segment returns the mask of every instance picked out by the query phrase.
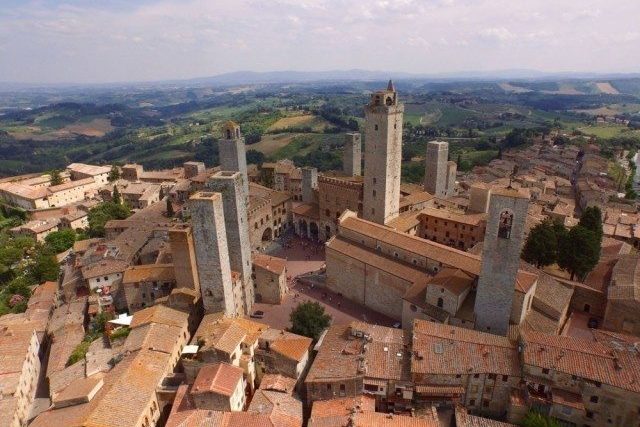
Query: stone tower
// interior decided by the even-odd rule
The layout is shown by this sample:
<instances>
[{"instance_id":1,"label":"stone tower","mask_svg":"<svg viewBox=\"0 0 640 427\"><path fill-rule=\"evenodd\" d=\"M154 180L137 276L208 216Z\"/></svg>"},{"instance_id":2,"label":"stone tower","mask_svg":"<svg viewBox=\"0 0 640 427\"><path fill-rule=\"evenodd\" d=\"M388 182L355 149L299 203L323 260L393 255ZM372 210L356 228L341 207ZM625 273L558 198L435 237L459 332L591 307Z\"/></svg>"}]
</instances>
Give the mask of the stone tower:
<instances>
[{"instance_id":1,"label":"stone tower","mask_svg":"<svg viewBox=\"0 0 640 427\"><path fill-rule=\"evenodd\" d=\"M346 134L345 141L343 159L343 172L348 176L361 176L362 147L361 136L359 132L351 132Z\"/></svg>"},{"instance_id":2,"label":"stone tower","mask_svg":"<svg viewBox=\"0 0 640 427\"><path fill-rule=\"evenodd\" d=\"M222 312L229 316L235 316L236 314L231 272L225 227L222 195L214 192L199 192L190 197L189 202L199 280L204 309L207 313Z\"/></svg>"},{"instance_id":3,"label":"stone tower","mask_svg":"<svg viewBox=\"0 0 640 427\"><path fill-rule=\"evenodd\" d=\"M474 310L475 314L475 326L476 330L502 335L506 335L508 331L514 293L520 262L520 255L523 242L524 231L529 202L528 196L513 188L493 190L491 195L482 255L481 271L478 283Z\"/></svg>"},{"instance_id":4,"label":"stone tower","mask_svg":"<svg viewBox=\"0 0 640 427\"><path fill-rule=\"evenodd\" d=\"M427 145L425 165L425 172L424 187L425 191L437 197L443 198L447 196L448 166L448 143L444 141L430 141Z\"/></svg>"},{"instance_id":5,"label":"stone tower","mask_svg":"<svg viewBox=\"0 0 640 427\"><path fill-rule=\"evenodd\" d=\"M302 198L303 202L308 203L313 203L315 200L314 194L314 190L318 188L318 182L317 178L318 174L316 168L304 167L302 170Z\"/></svg>"},{"instance_id":6,"label":"stone tower","mask_svg":"<svg viewBox=\"0 0 640 427\"><path fill-rule=\"evenodd\" d=\"M249 184L247 172L246 153L244 139L241 135L239 126L235 122L229 121L223 125L222 132L222 137L219 143L220 170L227 171L236 171L241 173L243 179L244 193L248 198L249 192Z\"/></svg>"},{"instance_id":7,"label":"stone tower","mask_svg":"<svg viewBox=\"0 0 640 427\"><path fill-rule=\"evenodd\" d=\"M195 251L195 247L192 228L187 226L176 226L169 230L169 235L173 265L175 273L176 285L178 288L182 287L192 289L199 293L200 292Z\"/></svg>"},{"instance_id":8,"label":"stone tower","mask_svg":"<svg viewBox=\"0 0 640 427\"><path fill-rule=\"evenodd\" d=\"M207 189L221 194L222 197L228 254L231 270L240 274L243 289L242 294L244 301L243 306L245 313L249 313L254 303L251 258L251 247L247 214L246 194L244 193L243 178L240 172L222 171L211 176L206 184Z\"/></svg>"},{"instance_id":9,"label":"stone tower","mask_svg":"<svg viewBox=\"0 0 640 427\"><path fill-rule=\"evenodd\" d=\"M446 192L447 196L451 196L455 195L455 188L457 173L457 166L456 162L452 161L447 161L447 173Z\"/></svg>"},{"instance_id":10,"label":"stone tower","mask_svg":"<svg viewBox=\"0 0 640 427\"><path fill-rule=\"evenodd\" d=\"M393 84L390 80L387 89L373 93L369 104L365 106L365 161L364 178L363 217L367 220L383 225L398 216L399 210L402 151L402 132L404 107L399 101Z\"/></svg>"}]
</instances>

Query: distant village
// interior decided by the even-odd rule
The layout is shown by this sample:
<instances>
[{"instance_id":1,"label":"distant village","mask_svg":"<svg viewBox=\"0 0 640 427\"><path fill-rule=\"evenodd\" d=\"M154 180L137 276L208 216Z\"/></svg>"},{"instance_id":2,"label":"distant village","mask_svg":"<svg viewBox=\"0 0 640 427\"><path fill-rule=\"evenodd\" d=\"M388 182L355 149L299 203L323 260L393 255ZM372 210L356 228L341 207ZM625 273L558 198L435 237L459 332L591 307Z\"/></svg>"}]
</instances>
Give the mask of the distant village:
<instances>
[{"instance_id":1,"label":"distant village","mask_svg":"<svg viewBox=\"0 0 640 427\"><path fill-rule=\"evenodd\" d=\"M107 202L129 206L131 216L106 221L103 236L89 236L59 255L60 279L35 286L23 312L0 316L0 427L238 426L337 427L495 427L518 425L533 413L572 426L638 426L640 421L640 216L636 201L625 197L625 185L634 174L630 153L620 150L607 159L596 145L554 144L554 135L536 138L524 147L505 150L487 165L463 174L449 158L449 143L435 140L426 144L424 185L401 182L403 104L391 80L386 88L373 93L365 109L364 135L355 132L344 134L343 170L325 172L296 166L291 160L247 166L244 139L237 123L225 122L219 143L220 165L210 169L200 162L188 162L179 168L149 171L137 163L120 166L71 163L53 186L51 173L0 179L1 202L27 212L27 221L8 230L11 236L27 236L40 243L57 230L88 230L91 211ZM584 277L574 277L554 265L537 267L520 259L529 232L548 219L569 228L577 225L583 212L595 206L601 213L603 233L599 261ZM317 337L291 332L288 313L303 301L318 302L334 319Z\"/></svg>"}]
</instances>

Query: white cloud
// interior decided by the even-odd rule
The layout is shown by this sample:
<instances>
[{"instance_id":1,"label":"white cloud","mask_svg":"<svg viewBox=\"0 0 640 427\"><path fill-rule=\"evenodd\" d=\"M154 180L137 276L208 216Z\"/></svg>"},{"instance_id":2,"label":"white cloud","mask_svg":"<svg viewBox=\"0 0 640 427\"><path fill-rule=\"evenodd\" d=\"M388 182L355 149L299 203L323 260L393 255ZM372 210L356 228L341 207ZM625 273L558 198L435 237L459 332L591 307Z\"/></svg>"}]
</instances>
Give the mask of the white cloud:
<instances>
[{"instance_id":1,"label":"white cloud","mask_svg":"<svg viewBox=\"0 0 640 427\"><path fill-rule=\"evenodd\" d=\"M490 28L481 29L478 34L482 38L488 40L495 40L503 42L514 39L516 36L509 30L503 27L494 27Z\"/></svg>"},{"instance_id":2,"label":"white cloud","mask_svg":"<svg viewBox=\"0 0 640 427\"><path fill-rule=\"evenodd\" d=\"M161 0L102 2L74 1L72 6L53 0L14 2L13 7L5 7L0 15L0 46L5 46L0 61L0 80L27 81L70 81L87 82L186 78L246 69L260 71L282 69L316 70L362 68L425 73L493 68L532 68L545 70L636 71L639 63L637 19L640 14L640 3L626 0L610 0L604 10L598 0L566 0L560 3L550 0L237 0Z\"/></svg>"}]
</instances>

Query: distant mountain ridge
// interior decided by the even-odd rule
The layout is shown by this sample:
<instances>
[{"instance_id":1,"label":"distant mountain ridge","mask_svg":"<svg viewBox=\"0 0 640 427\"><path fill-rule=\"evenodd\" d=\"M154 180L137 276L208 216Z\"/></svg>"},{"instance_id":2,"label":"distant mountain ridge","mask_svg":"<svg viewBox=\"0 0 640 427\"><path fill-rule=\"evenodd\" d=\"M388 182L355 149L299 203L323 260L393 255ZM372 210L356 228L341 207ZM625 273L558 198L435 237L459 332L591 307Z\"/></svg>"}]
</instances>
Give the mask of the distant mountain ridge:
<instances>
[{"instance_id":1,"label":"distant mountain ridge","mask_svg":"<svg viewBox=\"0 0 640 427\"><path fill-rule=\"evenodd\" d=\"M436 73L416 73L354 69L346 70L312 71L296 71L290 70L259 72L253 71L238 71L203 77L184 79L175 79L156 81L83 84L64 83L54 84L23 83L15 82L0 82L0 90L18 90L30 88L100 87L145 86L172 85L183 86L217 85L226 86L256 84L287 84L340 81L385 81L390 78L398 80L419 80L428 81L517 80L588 79L617 79L640 78L640 73L600 73L578 72L546 72L528 69L518 69L483 71L472 70L467 71Z\"/></svg>"}]
</instances>

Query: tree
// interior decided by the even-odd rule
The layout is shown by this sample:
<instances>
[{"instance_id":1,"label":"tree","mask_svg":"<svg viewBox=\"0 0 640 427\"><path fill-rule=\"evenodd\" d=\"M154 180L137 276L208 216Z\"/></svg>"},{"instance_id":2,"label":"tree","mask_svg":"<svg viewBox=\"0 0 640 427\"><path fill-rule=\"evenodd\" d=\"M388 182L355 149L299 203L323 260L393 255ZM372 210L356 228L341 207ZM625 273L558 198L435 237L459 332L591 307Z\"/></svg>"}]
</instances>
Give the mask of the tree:
<instances>
[{"instance_id":1,"label":"tree","mask_svg":"<svg viewBox=\"0 0 640 427\"><path fill-rule=\"evenodd\" d=\"M456 164L458 165L458 168L461 164L462 166L462 154L460 153L458 153Z\"/></svg>"},{"instance_id":2,"label":"tree","mask_svg":"<svg viewBox=\"0 0 640 427\"><path fill-rule=\"evenodd\" d=\"M265 155L263 153L256 150L251 149L246 152L246 155L247 163L250 164L262 165L265 159Z\"/></svg>"},{"instance_id":3,"label":"tree","mask_svg":"<svg viewBox=\"0 0 640 427\"><path fill-rule=\"evenodd\" d=\"M76 232L72 229L65 229L57 231L51 233L45 237L45 242L50 249L56 254L61 253L72 247L76 239Z\"/></svg>"},{"instance_id":4,"label":"tree","mask_svg":"<svg viewBox=\"0 0 640 427\"><path fill-rule=\"evenodd\" d=\"M166 212L168 217L173 217L175 213L173 208L172 203L169 197L166 197Z\"/></svg>"},{"instance_id":5,"label":"tree","mask_svg":"<svg viewBox=\"0 0 640 427\"><path fill-rule=\"evenodd\" d=\"M113 202L104 202L99 205L91 209L88 214L89 228L88 236L95 237L104 237L105 232L104 227L109 220L116 219L125 219L130 216L131 212L129 208L126 204L117 204Z\"/></svg>"},{"instance_id":6,"label":"tree","mask_svg":"<svg viewBox=\"0 0 640 427\"><path fill-rule=\"evenodd\" d=\"M548 416L542 414L534 410L530 410L526 415L521 424L522 427L561 427L560 423L556 420Z\"/></svg>"},{"instance_id":7,"label":"tree","mask_svg":"<svg viewBox=\"0 0 640 427\"><path fill-rule=\"evenodd\" d=\"M113 203L119 205L122 203L121 196L118 189L116 185L114 185L113 188L113 196L112 194Z\"/></svg>"},{"instance_id":8,"label":"tree","mask_svg":"<svg viewBox=\"0 0 640 427\"><path fill-rule=\"evenodd\" d=\"M593 269L599 260L600 252L600 244L596 235L594 232L580 225L576 225L564 236L559 240L558 251L558 265L562 268L568 271L571 275L571 281L577 275L579 279L583 279L586 274Z\"/></svg>"},{"instance_id":9,"label":"tree","mask_svg":"<svg viewBox=\"0 0 640 427\"><path fill-rule=\"evenodd\" d=\"M258 131L254 131L247 133L245 136L245 143L248 145L254 144L260 142L262 138L262 134Z\"/></svg>"},{"instance_id":10,"label":"tree","mask_svg":"<svg viewBox=\"0 0 640 427\"><path fill-rule=\"evenodd\" d=\"M112 165L111 169L108 176L108 180L109 182L113 182L119 179L120 179L121 176L119 168L115 165Z\"/></svg>"},{"instance_id":11,"label":"tree","mask_svg":"<svg viewBox=\"0 0 640 427\"><path fill-rule=\"evenodd\" d=\"M312 302L308 301L299 304L290 314L290 319L292 326L289 331L301 335L309 337L315 340L319 338L323 330L327 328L331 322L331 316L325 313L324 307L317 302Z\"/></svg>"},{"instance_id":12,"label":"tree","mask_svg":"<svg viewBox=\"0 0 640 427\"><path fill-rule=\"evenodd\" d=\"M30 274L34 283L41 283L45 281L57 281L60 273L60 268L55 256L47 250L40 250L36 256Z\"/></svg>"},{"instance_id":13,"label":"tree","mask_svg":"<svg viewBox=\"0 0 640 427\"><path fill-rule=\"evenodd\" d=\"M51 180L49 185L54 186L62 184L64 181L61 175L60 171L61 170L55 169L49 173Z\"/></svg>"},{"instance_id":14,"label":"tree","mask_svg":"<svg viewBox=\"0 0 640 427\"><path fill-rule=\"evenodd\" d=\"M550 265L557 261L558 241L553 222L547 219L533 228L528 235L523 248L521 256L523 260L539 267Z\"/></svg>"},{"instance_id":15,"label":"tree","mask_svg":"<svg viewBox=\"0 0 640 427\"><path fill-rule=\"evenodd\" d=\"M595 234L598 239L599 244L601 244L603 234L602 217L600 208L596 206L587 207L582 214L578 224L579 225L591 231Z\"/></svg>"}]
</instances>

